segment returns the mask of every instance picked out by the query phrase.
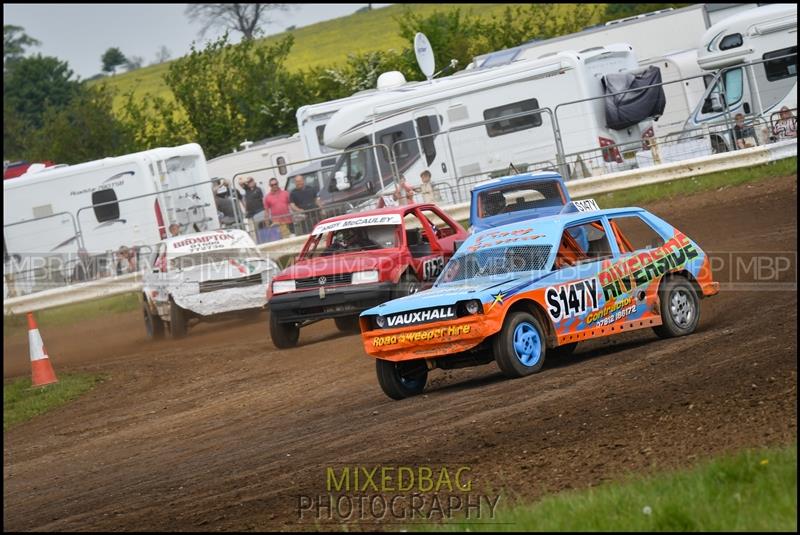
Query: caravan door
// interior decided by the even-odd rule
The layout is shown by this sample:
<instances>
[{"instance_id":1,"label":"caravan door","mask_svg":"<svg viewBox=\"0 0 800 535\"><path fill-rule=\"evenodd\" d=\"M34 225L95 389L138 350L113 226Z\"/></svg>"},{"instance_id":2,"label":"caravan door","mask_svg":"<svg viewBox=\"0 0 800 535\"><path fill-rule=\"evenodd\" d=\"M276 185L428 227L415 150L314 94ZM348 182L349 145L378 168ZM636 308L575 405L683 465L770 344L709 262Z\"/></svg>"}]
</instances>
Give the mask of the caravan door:
<instances>
[{"instance_id":1,"label":"caravan door","mask_svg":"<svg viewBox=\"0 0 800 535\"><path fill-rule=\"evenodd\" d=\"M414 126L419 145L420 157L420 168L414 177L407 177L411 184L417 186L421 181L419 175L425 168L432 173L432 181L449 182L454 173L452 166L448 142L446 134L438 134L444 130L442 119L435 108L427 108L414 112Z\"/></svg>"}]
</instances>

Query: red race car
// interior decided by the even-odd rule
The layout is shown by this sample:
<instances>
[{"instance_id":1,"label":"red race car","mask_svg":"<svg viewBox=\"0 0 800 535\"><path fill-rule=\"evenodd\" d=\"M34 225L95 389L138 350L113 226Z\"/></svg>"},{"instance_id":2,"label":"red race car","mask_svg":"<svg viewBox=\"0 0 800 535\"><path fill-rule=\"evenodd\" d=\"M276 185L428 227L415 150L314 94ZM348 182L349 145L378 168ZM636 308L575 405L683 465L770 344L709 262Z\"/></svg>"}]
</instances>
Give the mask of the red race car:
<instances>
[{"instance_id":1,"label":"red race car","mask_svg":"<svg viewBox=\"0 0 800 535\"><path fill-rule=\"evenodd\" d=\"M279 348L293 347L298 343L300 328L321 319L333 318L341 332L359 332L358 315L364 310L395 298L411 294L430 286L440 273L459 243L468 237L466 230L438 207L432 204L413 204L330 218L319 223L312 231L295 263L273 278L267 294L270 313L270 332L274 345Z\"/></svg>"}]
</instances>

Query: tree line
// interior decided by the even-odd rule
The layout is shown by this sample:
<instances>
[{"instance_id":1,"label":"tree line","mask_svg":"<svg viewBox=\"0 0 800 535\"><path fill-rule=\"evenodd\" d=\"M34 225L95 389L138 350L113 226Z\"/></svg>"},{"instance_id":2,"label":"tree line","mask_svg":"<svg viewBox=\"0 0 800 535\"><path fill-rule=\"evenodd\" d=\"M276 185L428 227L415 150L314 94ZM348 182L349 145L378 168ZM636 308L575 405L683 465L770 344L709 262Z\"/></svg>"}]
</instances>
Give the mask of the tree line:
<instances>
[{"instance_id":1,"label":"tree line","mask_svg":"<svg viewBox=\"0 0 800 535\"><path fill-rule=\"evenodd\" d=\"M414 55L413 38L417 32L425 33L432 45L439 69L456 59L459 70L469 64L474 56L519 45L534 39L544 39L575 32L592 24L665 7L676 7L688 4L626 4L627 13L616 6L577 4L565 14L557 4L531 4L508 7L503 14L486 19L458 9L419 16L407 8L395 19L399 34L408 45L402 49L351 54L344 64L289 71L285 63L295 41L291 34L271 45L248 38L234 45L226 34L201 49L193 45L190 54L171 62L163 79L174 96L174 100L152 95L134 97L133 90L125 95L121 112L112 110L114 93L103 81L91 85L77 80L65 61L39 55L22 57L24 48L37 42L18 30L9 37L4 27L4 160L47 160L71 164L158 147L197 141L210 159L229 152L243 139L259 139L297 132L295 113L299 106L346 97L365 89L374 88L379 74L392 70L401 71L408 81L422 80Z\"/></svg>"}]
</instances>

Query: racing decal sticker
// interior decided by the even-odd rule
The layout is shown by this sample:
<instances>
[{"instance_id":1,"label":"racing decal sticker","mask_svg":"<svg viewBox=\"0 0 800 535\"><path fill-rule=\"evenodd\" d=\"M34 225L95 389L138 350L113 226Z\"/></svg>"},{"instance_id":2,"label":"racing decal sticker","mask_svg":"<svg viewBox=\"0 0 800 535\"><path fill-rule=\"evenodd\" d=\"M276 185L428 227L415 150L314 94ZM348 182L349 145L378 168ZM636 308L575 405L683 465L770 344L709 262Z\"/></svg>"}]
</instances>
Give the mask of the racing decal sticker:
<instances>
[{"instance_id":1,"label":"racing decal sticker","mask_svg":"<svg viewBox=\"0 0 800 535\"><path fill-rule=\"evenodd\" d=\"M588 279L563 285L559 287L548 287L545 293L548 308L548 312L555 322L566 318L582 316L588 311L596 310L598 306L597 282L595 278Z\"/></svg>"},{"instance_id":2,"label":"racing decal sticker","mask_svg":"<svg viewBox=\"0 0 800 535\"><path fill-rule=\"evenodd\" d=\"M427 309L401 313L386 316L386 325L388 328L406 326L421 323L451 319L456 317L456 311L454 305Z\"/></svg>"},{"instance_id":3,"label":"racing decal sticker","mask_svg":"<svg viewBox=\"0 0 800 535\"><path fill-rule=\"evenodd\" d=\"M498 303L501 307L503 304L503 300L504 300L506 296L503 291L499 291L498 293L491 296L492 298L492 302L488 309L489 310L490 310Z\"/></svg>"},{"instance_id":4,"label":"racing decal sticker","mask_svg":"<svg viewBox=\"0 0 800 535\"><path fill-rule=\"evenodd\" d=\"M416 342L434 340L442 338L470 334L472 329L470 325L453 325L446 327L436 328L384 336L378 336L373 339L373 347L380 347L399 344L407 342L411 343Z\"/></svg>"},{"instance_id":5,"label":"racing decal sticker","mask_svg":"<svg viewBox=\"0 0 800 535\"><path fill-rule=\"evenodd\" d=\"M228 246L225 242L230 240L234 240L237 236L222 232L203 236L191 236L179 241L172 242L171 247L174 250L180 250L186 248L191 252L222 249Z\"/></svg>"},{"instance_id":6,"label":"racing decal sticker","mask_svg":"<svg viewBox=\"0 0 800 535\"><path fill-rule=\"evenodd\" d=\"M387 225L397 225L401 224L401 216L398 214L387 214L389 215L353 218L326 223L321 224L314 228L312 234L315 236L326 232L344 229L364 226Z\"/></svg>"},{"instance_id":7,"label":"racing decal sticker","mask_svg":"<svg viewBox=\"0 0 800 535\"><path fill-rule=\"evenodd\" d=\"M544 236L540 234L534 234L534 228L525 228L512 231L494 231L482 233L467 249L471 253L484 248L494 247L500 245L525 241L532 241Z\"/></svg>"},{"instance_id":8,"label":"racing decal sticker","mask_svg":"<svg viewBox=\"0 0 800 535\"><path fill-rule=\"evenodd\" d=\"M443 269L445 264L443 257L437 257L425 261L422 266L423 280L432 280L436 279Z\"/></svg>"},{"instance_id":9,"label":"racing decal sticker","mask_svg":"<svg viewBox=\"0 0 800 535\"><path fill-rule=\"evenodd\" d=\"M631 291L634 287L646 285L653 280L662 276L667 272L682 267L690 260L700 255L694 246L684 234L677 234L662 246L652 251L647 251L636 254L619 263L613 265L598 274L598 276L605 300L611 300Z\"/></svg>"},{"instance_id":10,"label":"racing decal sticker","mask_svg":"<svg viewBox=\"0 0 800 535\"><path fill-rule=\"evenodd\" d=\"M602 308L587 315L585 322L587 326L593 323L592 327L600 327L605 326L625 318L635 313L637 309L637 305L631 295L620 300L616 300L609 302Z\"/></svg>"}]
</instances>

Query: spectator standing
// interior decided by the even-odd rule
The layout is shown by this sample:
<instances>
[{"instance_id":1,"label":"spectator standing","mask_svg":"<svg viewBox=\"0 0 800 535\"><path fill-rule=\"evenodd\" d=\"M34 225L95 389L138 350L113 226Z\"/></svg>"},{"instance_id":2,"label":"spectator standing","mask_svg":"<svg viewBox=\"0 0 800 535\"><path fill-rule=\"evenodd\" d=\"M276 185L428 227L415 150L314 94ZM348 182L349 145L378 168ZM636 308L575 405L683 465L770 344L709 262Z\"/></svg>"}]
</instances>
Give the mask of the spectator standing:
<instances>
[{"instance_id":1,"label":"spectator standing","mask_svg":"<svg viewBox=\"0 0 800 535\"><path fill-rule=\"evenodd\" d=\"M274 177L269 180L270 190L264 198L264 209L270 222L270 226L277 225L280 232L281 238L287 238L294 234L290 206L291 201L289 193L285 190L281 189L278 180Z\"/></svg>"},{"instance_id":2,"label":"spectator standing","mask_svg":"<svg viewBox=\"0 0 800 535\"><path fill-rule=\"evenodd\" d=\"M411 186L407 184L405 176L401 174L396 186L395 195L397 202L401 205L413 204L414 200L414 190Z\"/></svg>"},{"instance_id":3,"label":"spectator standing","mask_svg":"<svg viewBox=\"0 0 800 535\"><path fill-rule=\"evenodd\" d=\"M91 257L83 247L78 250L78 262L73 271L72 282L82 282L97 279L98 269L96 259Z\"/></svg>"},{"instance_id":4,"label":"spectator standing","mask_svg":"<svg viewBox=\"0 0 800 535\"><path fill-rule=\"evenodd\" d=\"M134 251L125 246L121 246L116 255L115 269L116 275L121 275L127 273L132 273L136 272L136 256Z\"/></svg>"},{"instance_id":5,"label":"spectator standing","mask_svg":"<svg viewBox=\"0 0 800 535\"><path fill-rule=\"evenodd\" d=\"M218 213L221 225L226 226L233 224L236 221L234 200L236 197L235 190L232 191L226 179L220 179L213 188L215 199L215 203Z\"/></svg>"},{"instance_id":6,"label":"spectator standing","mask_svg":"<svg viewBox=\"0 0 800 535\"><path fill-rule=\"evenodd\" d=\"M319 219L318 209L320 205L317 191L305 185L305 181L303 175L298 175L294 177L295 188L290 195L290 207L299 223L295 225L295 231L305 234L311 231Z\"/></svg>"},{"instance_id":7,"label":"spectator standing","mask_svg":"<svg viewBox=\"0 0 800 535\"><path fill-rule=\"evenodd\" d=\"M426 169L420 175L422 184L414 191L420 192L422 196L423 202L429 203L433 203L438 200L431 180L431 175L430 171Z\"/></svg>"},{"instance_id":8,"label":"spectator standing","mask_svg":"<svg viewBox=\"0 0 800 535\"><path fill-rule=\"evenodd\" d=\"M787 106L783 106L780 111L780 116L779 120L775 122L772 132L774 140L778 140L797 137L796 118L792 113Z\"/></svg>"},{"instance_id":9,"label":"spectator standing","mask_svg":"<svg viewBox=\"0 0 800 535\"><path fill-rule=\"evenodd\" d=\"M245 197L244 195L246 217L255 219L259 219L257 214L262 214L261 219L263 222L264 203L263 205L264 197L263 191L256 184L255 180L252 176L247 178L245 185Z\"/></svg>"},{"instance_id":10,"label":"spectator standing","mask_svg":"<svg viewBox=\"0 0 800 535\"><path fill-rule=\"evenodd\" d=\"M744 115L740 113L735 115L735 123L733 131L735 141L738 149L743 149L753 147L755 146L755 133L752 126L746 126L744 123Z\"/></svg>"}]
</instances>

